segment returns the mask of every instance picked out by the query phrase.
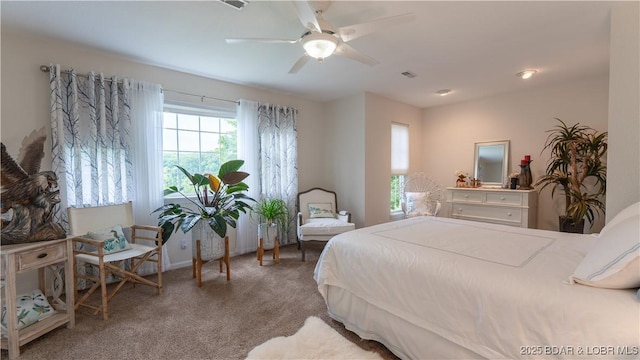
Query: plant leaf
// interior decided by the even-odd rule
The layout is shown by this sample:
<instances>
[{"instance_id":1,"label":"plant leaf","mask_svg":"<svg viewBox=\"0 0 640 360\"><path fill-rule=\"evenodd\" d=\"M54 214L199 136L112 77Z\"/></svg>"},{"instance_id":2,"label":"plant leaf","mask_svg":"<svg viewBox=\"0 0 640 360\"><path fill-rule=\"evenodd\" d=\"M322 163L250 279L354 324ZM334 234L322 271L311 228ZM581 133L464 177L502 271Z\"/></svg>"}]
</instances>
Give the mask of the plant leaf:
<instances>
[{"instance_id":1,"label":"plant leaf","mask_svg":"<svg viewBox=\"0 0 640 360\"><path fill-rule=\"evenodd\" d=\"M227 174L231 172L235 172L239 170L242 165L244 164L244 160L231 160L221 165L220 170L219 168L218 178L224 181L223 177Z\"/></svg>"}]
</instances>

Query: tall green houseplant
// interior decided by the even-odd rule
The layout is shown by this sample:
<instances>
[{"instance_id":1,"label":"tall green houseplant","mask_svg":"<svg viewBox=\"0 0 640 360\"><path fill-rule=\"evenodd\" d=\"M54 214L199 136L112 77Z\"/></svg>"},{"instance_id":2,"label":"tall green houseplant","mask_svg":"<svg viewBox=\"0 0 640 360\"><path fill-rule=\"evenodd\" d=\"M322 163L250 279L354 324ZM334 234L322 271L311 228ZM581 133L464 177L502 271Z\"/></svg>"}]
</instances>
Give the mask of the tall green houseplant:
<instances>
[{"instance_id":1,"label":"tall green houseplant","mask_svg":"<svg viewBox=\"0 0 640 360\"><path fill-rule=\"evenodd\" d=\"M599 132L590 127L577 123L570 126L556 117L559 124L550 130L543 151L548 149L550 153L550 158L547 164L545 175L537 180L536 186L541 185L540 191L548 186L552 187L552 198L557 190L561 190L564 197L564 214L560 216L560 229L572 232L582 232L581 227L585 218L593 225L596 213L605 213L605 205L601 198L606 194L606 165L604 161L607 149L607 132ZM573 226L575 230L567 229Z\"/></svg>"},{"instance_id":2,"label":"tall green houseplant","mask_svg":"<svg viewBox=\"0 0 640 360\"><path fill-rule=\"evenodd\" d=\"M159 224L163 229L164 242L175 231L180 229L185 233L189 232L199 221L206 221L212 230L222 238L226 237L228 225L235 228L240 212L245 213L252 208L248 203L255 201L244 193L248 190L248 185L242 182L250 174L238 170L244 164L244 160L231 160L221 165L217 175L192 173L179 166L175 165L189 180L195 193L195 197L186 194L175 186L171 186L163 191L165 196L177 193L190 202L194 207L184 207L176 203L169 203L153 212L159 212Z\"/></svg>"}]
</instances>

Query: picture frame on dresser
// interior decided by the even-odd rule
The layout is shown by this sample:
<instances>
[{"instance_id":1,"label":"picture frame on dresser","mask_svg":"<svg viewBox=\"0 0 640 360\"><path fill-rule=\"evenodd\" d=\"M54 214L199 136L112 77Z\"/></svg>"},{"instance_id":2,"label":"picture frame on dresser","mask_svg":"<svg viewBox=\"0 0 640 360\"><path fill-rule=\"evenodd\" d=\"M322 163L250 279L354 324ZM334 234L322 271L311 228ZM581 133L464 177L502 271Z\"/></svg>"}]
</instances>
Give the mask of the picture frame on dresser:
<instances>
[{"instance_id":1,"label":"picture frame on dresser","mask_svg":"<svg viewBox=\"0 0 640 360\"><path fill-rule=\"evenodd\" d=\"M516 227L527 228L537 228L537 200L538 194L535 189L529 190L515 190L496 188L467 188L447 187L447 202L450 206L450 214L451 218L507 225Z\"/></svg>"}]
</instances>

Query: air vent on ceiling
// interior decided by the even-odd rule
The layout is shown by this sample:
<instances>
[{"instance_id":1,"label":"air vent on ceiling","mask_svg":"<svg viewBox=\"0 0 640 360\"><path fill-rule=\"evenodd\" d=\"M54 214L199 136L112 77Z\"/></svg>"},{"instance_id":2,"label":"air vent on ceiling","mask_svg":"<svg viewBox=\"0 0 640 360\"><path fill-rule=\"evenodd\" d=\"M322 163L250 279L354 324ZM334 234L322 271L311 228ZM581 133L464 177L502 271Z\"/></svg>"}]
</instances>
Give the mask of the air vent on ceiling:
<instances>
[{"instance_id":1,"label":"air vent on ceiling","mask_svg":"<svg viewBox=\"0 0 640 360\"><path fill-rule=\"evenodd\" d=\"M415 78L416 76L417 75L409 71L405 71L400 74L408 78Z\"/></svg>"},{"instance_id":2,"label":"air vent on ceiling","mask_svg":"<svg viewBox=\"0 0 640 360\"><path fill-rule=\"evenodd\" d=\"M244 0L218 0L225 4L237 10L242 10L248 3L248 1Z\"/></svg>"}]
</instances>

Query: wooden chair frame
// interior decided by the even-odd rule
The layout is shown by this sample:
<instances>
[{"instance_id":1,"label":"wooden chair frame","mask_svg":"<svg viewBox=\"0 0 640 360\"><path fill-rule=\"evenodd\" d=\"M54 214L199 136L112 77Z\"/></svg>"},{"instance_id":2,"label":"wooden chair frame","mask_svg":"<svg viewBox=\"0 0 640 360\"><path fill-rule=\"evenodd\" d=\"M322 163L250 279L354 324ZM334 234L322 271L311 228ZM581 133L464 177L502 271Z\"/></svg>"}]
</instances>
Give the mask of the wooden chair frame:
<instances>
[{"instance_id":1,"label":"wooden chair frame","mask_svg":"<svg viewBox=\"0 0 640 360\"><path fill-rule=\"evenodd\" d=\"M126 204L104 206L88 208L68 208L69 214L70 226L72 230L85 229L90 226L94 230L119 224L108 224L96 225L101 219L94 219L88 224L72 226L74 218L79 217L84 221L84 215L77 215L84 210L93 212L93 216L98 217L101 212L118 211L124 211L128 213L130 221L120 225L131 230L131 236L128 240L132 248L124 251L105 254L104 249L104 240L96 240L81 236L74 236L74 280L82 279L92 282L91 287L79 298L78 286L75 287L75 310L84 307L94 310L93 315L102 312L104 321L109 317L108 303L123 287L127 283L146 285L158 289L158 294L162 294L162 230L159 226L137 225L133 224L132 207L130 202ZM145 278L135 273L144 262L151 262L156 263L158 268L156 281ZM99 277L79 273L77 267L82 264L98 269ZM121 279L117 285L108 293L106 280L108 275L113 275ZM89 303L90 296L100 288L101 300L97 306ZM87 251L79 248L78 244L85 244L98 249L95 251ZM156 246L150 246L138 244L138 240L145 240L152 241ZM139 235L141 231L155 233L154 237Z\"/></svg>"}]
</instances>

